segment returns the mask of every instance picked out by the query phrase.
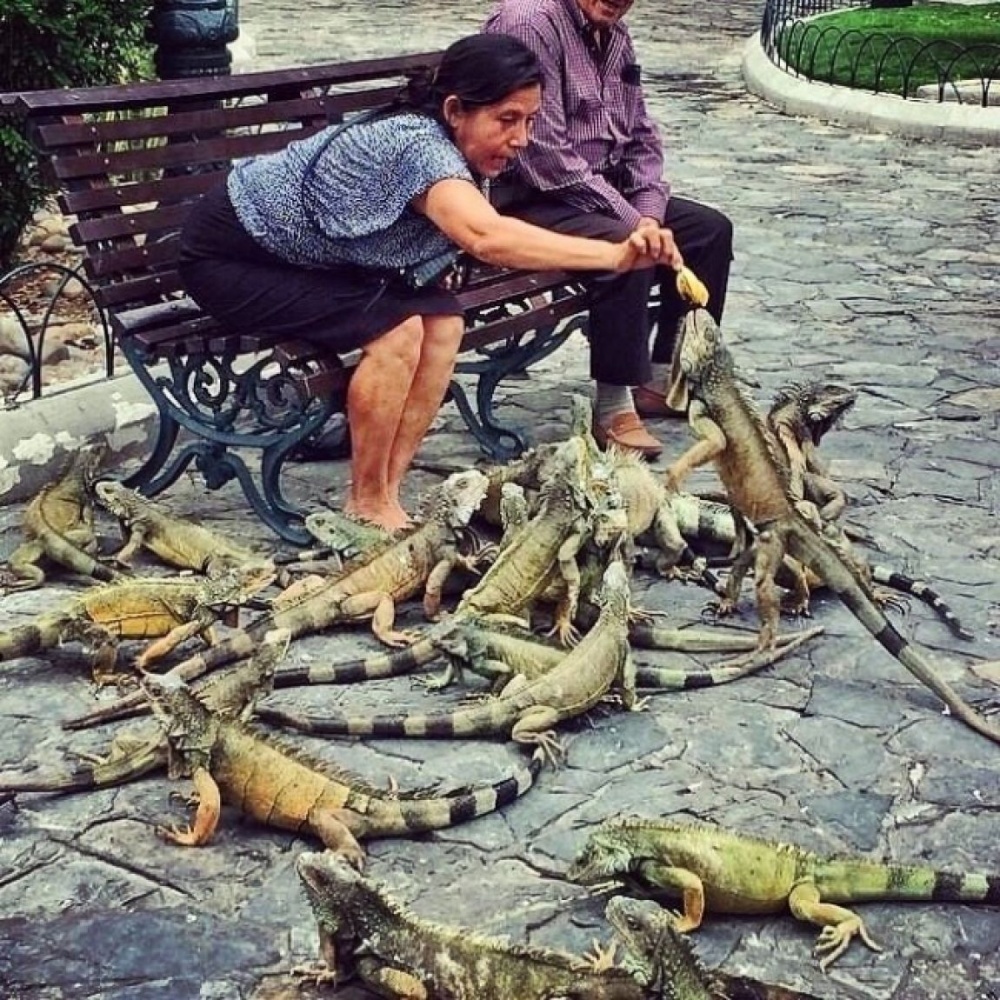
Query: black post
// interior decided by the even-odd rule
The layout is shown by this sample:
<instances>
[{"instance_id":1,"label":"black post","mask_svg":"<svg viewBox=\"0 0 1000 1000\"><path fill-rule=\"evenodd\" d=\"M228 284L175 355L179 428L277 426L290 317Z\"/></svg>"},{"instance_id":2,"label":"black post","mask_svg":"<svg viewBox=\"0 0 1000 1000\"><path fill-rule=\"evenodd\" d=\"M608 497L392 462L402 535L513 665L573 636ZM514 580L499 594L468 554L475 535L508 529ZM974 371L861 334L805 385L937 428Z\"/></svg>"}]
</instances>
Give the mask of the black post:
<instances>
[{"instance_id":1,"label":"black post","mask_svg":"<svg viewBox=\"0 0 1000 1000\"><path fill-rule=\"evenodd\" d=\"M148 37L157 46L154 59L157 76L162 79L168 79L223 75L230 73L231 57L226 45L238 38L238 0L154 0Z\"/></svg>"}]
</instances>

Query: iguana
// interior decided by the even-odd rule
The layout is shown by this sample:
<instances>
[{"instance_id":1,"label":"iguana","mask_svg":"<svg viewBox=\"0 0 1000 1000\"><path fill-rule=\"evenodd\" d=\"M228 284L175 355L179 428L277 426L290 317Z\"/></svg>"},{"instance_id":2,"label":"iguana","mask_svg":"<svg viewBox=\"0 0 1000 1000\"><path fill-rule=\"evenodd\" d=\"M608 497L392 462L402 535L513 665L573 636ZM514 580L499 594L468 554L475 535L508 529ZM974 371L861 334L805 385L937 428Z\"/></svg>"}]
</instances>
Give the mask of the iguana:
<instances>
[{"instance_id":1,"label":"iguana","mask_svg":"<svg viewBox=\"0 0 1000 1000\"><path fill-rule=\"evenodd\" d=\"M268 565L268 560L218 532L180 518L118 481L109 479L96 482L94 492L97 501L119 521L125 543L112 557L120 565L129 567L137 551L143 547L171 567L191 570L211 576L217 576L228 570Z\"/></svg>"},{"instance_id":2,"label":"iguana","mask_svg":"<svg viewBox=\"0 0 1000 1000\"><path fill-rule=\"evenodd\" d=\"M433 631L438 653L450 662L443 676L427 682L427 687L437 690L462 677L466 670L490 680L496 690L517 674L531 680L547 672L566 655L564 644L502 619L451 620ZM669 648L679 652L749 652L752 656L695 669L637 665L636 687L663 690L688 690L724 684L764 668L823 632L822 626L778 637L776 655L760 655L754 634L723 629L669 629L648 627L655 632L659 649ZM397 676L417 669L424 664L415 662L409 649L386 655L374 656L333 664L305 663L281 670L275 677L275 688L317 684L345 684ZM635 645L631 634L635 626L630 624L630 644Z\"/></svg>"},{"instance_id":3,"label":"iguana","mask_svg":"<svg viewBox=\"0 0 1000 1000\"><path fill-rule=\"evenodd\" d=\"M171 676L190 681L215 668L251 654L263 635L274 628L288 628L294 638L328 629L338 623L372 619L373 632L390 644L404 641L405 635L393 630L395 603L425 591L425 610L436 612L443 579L461 559L457 546L463 529L481 499L486 477L474 469L452 475L433 490L424 504L423 519L416 528L388 541L386 546L348 563L338 576L297 583L294 596L275 602L274 608L253 624L210 649L179 664L170 671ZM72 729L133 714L144 706L142 695L136 694L62 725Z\"/></svg>"},{"instance_id":4,"label":"iguana","mask_svg":"<svg viewBox=\"0 0 1000 1000\"><path fill-rule=\"evenodd\" d=\"M214 623L227 616L232 620L240 605L269 584L274 575L269 569L244 573L231 573L214 580L191 577L147 577L112 583L88 589L73 597L60 609L40 615L31 623L0 632L0 662L33 655L69 641L78 641L94 647L93 675L96 681L106 684L117 660L118 644L121 639L155 639L136 660L136 666L143 669L188 638L198 634L209 644L214 642Z\"/></svg>"},{"instance_id":5,"label":"iguana","mask_svg":"<svg viewBox=\"0 0 1000 1000\"><path fill-rule=\"evenodd\" d=\"M818 448L822 439L856 403L858 393L850 387L814 381L805 384L791 383L776 392L766 418L767 424L781 446L787 461L790 473L790 493L794 500L807 499L814 503L823 522L830 521L840 517L847 505L846 493L830 476L827 464L819 455Z\"/></svg>"},{"instance_id":6,"label":"iguana","mask_svg":"<svg viewBox=\"0 0 1000 1000\"><path fill-rule=\"evenodd\" d=\"M123 574L96 560L97 540L95 533L93 505L90 496L90 485L97 473L105 448L100 445L86 445L76 452L57 482L43 487L27 506L23 521L23 529L27 539L10 555L7 568L22 582L13 582L11 590L37 588L45 582L45 573L40 564L45 560L58 564L78 574L107 582L122 578Z\"/></svg>"},{"instance_id":7,"label":"iguana","mask_svg":"<svg viewBox=\"0 0 1000 1000\"><path fill-rule=\"evenodd\" d=\"M9 776L0 774L0 792L45 792L66 793L120 785L167 766L167 742L158 723L153 722L151 728L116 736L104 758L84 758L87 762L68 770L17 773ZM211 677L194 691L195 696L209 709L224 719L247 720L252 714L256 701L270 693L276 667L287 651L290 639L287 631L276 630L267 635L252 657L223 673Z\"/></svg>"},{"instance_id":8,"label":"iguana","mask_svg":"<svg viewBox=\"0 0 1000 1000\"><path fill-rule=\"evenodd\" d=\"M357 717L343 716L309 717L265 706L258 708L258 719L311 733L398 737L449 738L507 735L517 743L540 746L554 763L562 752L552 731L560 721L588 712L614 688L627 710L635 705L634 668L627 639L627 617L629 605L629 577L619 561L611 563L605 574L600 598L602 605L600 617L591 630L557 664L532 682L515 675L495 698L478 705L446 712L391 716Z\"/></svg>"},{"instance_id":9,"label":"iguana","mask_svg":"<svg viewBox=\"0 0 1000 1000\"><path fill-rule=\"evenodd\" d=\"M222 800L266 825L318 837L328 849L337 851L357 867L363 864L364 854L358 840L371 837L405 836L449 827L498 810L529 790L542 765L539 756L501 781L478 789L463 788L439 797L406 796L369 787L360 779L331 765L310 760L240 722L223 719L203 705L182 680L166 675L146 674L141 683L164 730L168 745L168 773L171 778L192 777L198 806L193 824L187 829L168 828L160 831L166 839L186 847L208 843L217 826Z\"/></svg>"},{"instance_id":10,"label":"iguana","mask_svg":"<svg viewBox=\"0 0 1000 1000\"><path fill-rule=\"evenodd\" d=\"M779 604L774 576L786 553L821 579L890 654L932 690L962 722L995 742L1000 742L1000 729L983 719L936 673L926 654L909 642L892 625L877 604L869 587L798 510L790 495L787 468L780 455L780 446L736 377L735 362L710 314L700 309L688 313L683 324L683 340L679 351L680 365L690 395L689 422L699 440L667 469L668 487L678 490L690 470L712 460L732 505L758 532L754 545L754 568L758 607L762 623L759 639L762 649L771 646L777 631ZM748 560L731 572L720 611L734 608ZM796 590L801 612L808 607L809 589L804 578Z\"/></svg>"},{"instance_id":11,"label":"iguana","mask_svg":"<svg viewBox=\"0 0 1000 1000\"><path fill-rule=\"evenodd\" d=\"M795 917L822 926L815 950L824 970L846 950L855 934L872 950L881 950L871 938L860 917L840 903L882 901L977 902L1000 905L1000 875L948 873L924 866L887 864L860 857L826 858L792 844L771 841L700 823L679 823L669 819L625 817L606 820L589 837L566 875L570 881L590 885L628 877L682 899L683 911L675 923L681 933L699 928L704 912L758 914L783 912L787 907Z\"/></svg>"},{"instance_id":12,"label":"iguana","mask_svg":"<svg viewBox=\"0 0 1000 1000\"><path fill-rule=\"evenodd\" d=\"M623 949L618 964L643 984L650 994L676 1000L818 1000L813 995L746 977L730 975L719 970L709 972L694 952L688 940L677 931L672 915L652 900L615 896L606 903L605 915Z\"/></svg>"},{"instance_id":13,"label":"iguana","mask_svg":"<svg viewBox=\"0 0 1000 1000\"><path fill-rule=\"evenodd\" d=\"M487 936L466 928L445 926L418 918L395 901L380 883L363 876L334 854L305 852L296 858L296 867L318 926L322 964L293 970L300 977L339 985L356 978L382 996L407 1000L647 1000L649 994L632 975L611 965L606 955L590 960L551 949L513 944L504 938Z\"/></svg>"}]
</instances>

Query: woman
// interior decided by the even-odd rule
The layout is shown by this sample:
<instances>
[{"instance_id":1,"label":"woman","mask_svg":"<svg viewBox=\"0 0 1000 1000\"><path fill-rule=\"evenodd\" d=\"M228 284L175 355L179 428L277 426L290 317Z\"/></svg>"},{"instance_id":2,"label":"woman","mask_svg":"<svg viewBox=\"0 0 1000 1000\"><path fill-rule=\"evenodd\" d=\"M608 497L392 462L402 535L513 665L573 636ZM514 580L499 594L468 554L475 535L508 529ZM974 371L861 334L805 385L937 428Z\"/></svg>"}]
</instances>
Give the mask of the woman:
<instances>
[{"instance_id":1,"label":"woman","mask_svg":"<svg viewBox=\"0 0 1000 1000\"><path fill-rule=\"evenodd\" d=\"M223 324L322 343L338 354L360 348L363 355L348 385L347 410L352 442L351 485L344 511L392 531L410 523L400 501L401 482L447 390L463 333L463 313L444 279L421 284L409 270L420 264L427 273L443 268L460 249L487 263L511 267L620 271L681 262L668 229L644 230L619 243L560 235L496 213L481 190L483 181L496 177L526 144L541 100L541 71L532 51L506 35L475 35L449 46L435 74L412 80L394 105L339 128L330 128L275 153L237 162L223 187L204 196L182 234L181 275L192 297Z\"/></svg>"}]
</instances>

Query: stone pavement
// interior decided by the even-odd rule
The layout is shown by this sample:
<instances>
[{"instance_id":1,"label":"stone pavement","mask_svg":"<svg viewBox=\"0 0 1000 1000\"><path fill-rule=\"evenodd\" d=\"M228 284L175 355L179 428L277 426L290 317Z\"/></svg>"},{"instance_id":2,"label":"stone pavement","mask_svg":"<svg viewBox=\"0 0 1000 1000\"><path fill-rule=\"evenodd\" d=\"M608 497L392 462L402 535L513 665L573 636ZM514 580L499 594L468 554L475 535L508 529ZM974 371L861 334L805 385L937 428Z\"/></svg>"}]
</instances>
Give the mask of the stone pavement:
<instances>
[{"instance_id":1,"label":"stone pavement","mask_svg":"<svg viewBox=\"0 0 1000 1000\"><path fill-rule=\"evenodd\" d=\"M725 328L761 402L788 379L832 378L858 387L859 405L826 446L852 498L849 518L879 541L883 562L934 582L977 636L971 644L954 640L921 604L914 603L900 628L931 651L941 674L984 711L996 704L1000 583L998 439L1000 331L997 179L1000 149L890 138L783 116L746 93L740 79L741 52L757 21L758 2L712 3L638 4L632 20L678 191L715 203L735 219L737 260ZM953 719L833 601L818 600L813 613L827 634L766 674L713 690L657 696L641 714L601 711L566 729L568 763L503 813L421 839L369 842L371 872L420 913L526 941L581 950L606 933L599 904L558 877L594 822L621 812L700 818L831 852L853 852L962 870L1000 871L1000 750ZM158 841L152 828L182 817L166 779L147 779L119 789L60 798L28 794L0 807L0 996L17 1000L254 998L322 995L296 986L288 969L315 956L315 931L292 865L308 841L255 826L227 812L212 847L187 851ZM864 903L859 907L883 953L856 945L823 976L812 957L813 930L785 914L764 918L709 917L692 941L707 963L810 990L818 997L890 1000L994 1000L1000 992L1000 913L993 907ZM487 4L412 2L405 5L244 0L241 13L262 61L273 63L432 48L476 26ZM0 767L51 766L70 750L100 751L108 732L63 733L57 724L95 699L71 650L5 665L0 676ZM402 788L495 779L520 756L501 742L301 741L378 784L394 776ZM585 351L569 345L526 379L510 382L500 414L548 440L561 436L569 392L585 387ZM237 495L182 482L161 499L174 509L270 545ZM284 692L275 699L362 708L437 704L441 700L404 679L334 691ZM446 408L419 458L427 468L468 466L478 457L454 410ZM695 588L638 577L637 601L678 623L697 619L705 595ZM331 661L376 647L364 630L346 630L294 644L291 659ZM294 468L290 492L301 501L340 496L346 469L337 463ZM26 622L67 589L3 598L0 625ZM0 555L14 547L21 507L0 508ZM689 439L681 424L661 423L670 459ZM409 485L414 497L436 478L419 470ZM669 655L641 653L639 662L673 663ZM715 485L704 472L695 487Z\"/></svg>"}]
</instances>

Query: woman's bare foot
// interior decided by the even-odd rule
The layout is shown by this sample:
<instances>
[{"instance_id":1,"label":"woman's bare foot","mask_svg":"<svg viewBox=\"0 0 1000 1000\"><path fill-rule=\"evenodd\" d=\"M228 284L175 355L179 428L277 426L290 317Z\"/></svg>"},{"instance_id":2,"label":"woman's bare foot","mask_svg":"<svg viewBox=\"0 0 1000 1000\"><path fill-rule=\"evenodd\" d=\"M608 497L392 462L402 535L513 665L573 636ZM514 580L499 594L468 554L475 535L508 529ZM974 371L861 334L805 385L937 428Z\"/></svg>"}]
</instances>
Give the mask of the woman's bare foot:
<instances>
[{"instance_id":1,"label":"woman's bare foot","mask_svg":"<svg viewBox=\"0 0 1000 1000\"><path fill-rule=\"evenodd\" d=\"M410 527L413 523L403 508L397 504L365 504L359 501L349 500L344 504L344 512L352 517L382 528L389 532L393 532Z\"/></svg>"}]
</instances>

